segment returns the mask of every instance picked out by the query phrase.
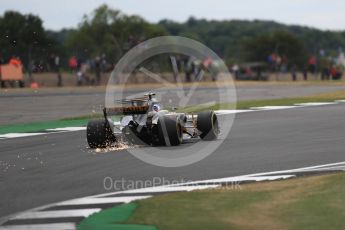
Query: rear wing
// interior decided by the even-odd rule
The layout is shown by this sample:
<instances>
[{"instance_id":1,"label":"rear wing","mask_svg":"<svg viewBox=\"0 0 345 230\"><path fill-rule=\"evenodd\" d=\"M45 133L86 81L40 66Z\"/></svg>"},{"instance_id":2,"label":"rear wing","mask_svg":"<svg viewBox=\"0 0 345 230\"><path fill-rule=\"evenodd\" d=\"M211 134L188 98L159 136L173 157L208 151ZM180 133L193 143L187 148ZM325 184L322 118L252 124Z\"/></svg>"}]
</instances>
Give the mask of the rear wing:
<instances>
[{"instance_id":1,"label":"rear wing","mask_svg":"<svg viewBox=\"0 0 345 230\"><path fill-rule=\"evenodd\" d=\"M115 103L119 105L118 106L110 107L104 107L103 112L105 117L109 116L120 115L129 115L146 114L148 111L150 107L148 102L152 100L152 97L156 94L152 93L148 93L150 94L145 95L142 97L123 99L119 100L115 100Z\"/></svg>"},{"instance_id":2,"label":"rear wing","mask_svg":"<svg viewBox=\"0 0 345 230\"><path fill-rule=\"evenodd\" d=\"M122 106L116 107L104 108L103 111L105 117L109 116L120 115L131 115L142 114L146 114L149 109L149 106L147 105L143 105L139 106Z\"/></svg>"}]
</instances>

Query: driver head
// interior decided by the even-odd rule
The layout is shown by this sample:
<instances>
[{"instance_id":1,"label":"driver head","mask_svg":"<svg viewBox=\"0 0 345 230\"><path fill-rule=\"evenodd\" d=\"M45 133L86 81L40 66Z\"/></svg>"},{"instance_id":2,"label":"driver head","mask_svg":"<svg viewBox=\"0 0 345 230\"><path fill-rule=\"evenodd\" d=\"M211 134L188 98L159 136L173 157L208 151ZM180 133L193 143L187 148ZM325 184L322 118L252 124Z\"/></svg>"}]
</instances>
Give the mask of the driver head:
<instances>
[{"instance_id":1,"label":"driver head","mask_svg":"<svg viewBox=\"0 0 345 230\"><path fill-rule=\"evenodd\" d=\"M153 110L157 112L160 111L160 108L159 104L154 104L153 106Z\"/></svg>"}]
</instances>

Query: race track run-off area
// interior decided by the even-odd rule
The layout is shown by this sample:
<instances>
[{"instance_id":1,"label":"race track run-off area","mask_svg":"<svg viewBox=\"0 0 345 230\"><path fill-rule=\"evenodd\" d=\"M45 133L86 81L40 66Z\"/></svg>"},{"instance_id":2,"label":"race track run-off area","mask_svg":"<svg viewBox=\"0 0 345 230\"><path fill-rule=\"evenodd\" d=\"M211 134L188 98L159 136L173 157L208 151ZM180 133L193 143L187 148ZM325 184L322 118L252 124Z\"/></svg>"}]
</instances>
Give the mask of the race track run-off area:
<instances>
[{"instance_id":1,"label":"race track run-off area","mask_svg":"<svg viewBox=\"0 0 345 230\"><path fill-rule=\"evenodd\" d=\"M338 171L345 171L345 158L343 144L345 140L343 133L345 126L345 101L336 101L325 103L308 103L291 106L280 106L258 107L240 111L230 110L217 111L218 116L226 116L230 113L237 113L231 132L216 152L203 160L192 165L178 168L163 168L146 164L135 158L124 150L98 153L86 147L85 134L85 127L69 127L41 130L37 132L0 134L2 152L0 177L2 198L0 205L1 229L76 229L76 224L87 217L104 209L161 194L210 188L216 188L220 186L259 181L289 179L302 175ZM143 180L151 180L156 177L172 180L189 181L175 184L118 191L105 190L102 183L107 176L117 181L123 178L136 181Z\"/></svg>"}]
</instances>

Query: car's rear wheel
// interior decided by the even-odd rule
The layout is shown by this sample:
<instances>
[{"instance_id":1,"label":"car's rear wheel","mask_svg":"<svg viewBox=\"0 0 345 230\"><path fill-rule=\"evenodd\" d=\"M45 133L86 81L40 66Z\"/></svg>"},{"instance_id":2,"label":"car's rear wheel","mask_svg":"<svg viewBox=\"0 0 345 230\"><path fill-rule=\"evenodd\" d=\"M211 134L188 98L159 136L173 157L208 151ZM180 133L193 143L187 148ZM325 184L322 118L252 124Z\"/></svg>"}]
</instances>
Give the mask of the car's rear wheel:
<instances>
[{"instance_id":1,"label":"car's rear wheel","mask_svg":"<svg viewBox=\"0 0 345 230\"><path fill-rule=\"evenodd\" d=\"M92 120L88 122L87 129L87 141L90 148L104 148L110 145L114 142L116 141L116 139L112 132L112 131L108 122L104 119L98 119L96 120Z\"/></svg>"},{"instance_id":2,"label":"car's rear wheel","mask_svg":"<svg viewBox=\"0 0 345 230\"><path fill-rule=\"evenodd\" d=\"M180 122L177 118L176 116L163 116L159 118L158 123L158 134L161 144L168 146L176 146L182 144L183 134L182 126Z\"/></svg>"},{"instance_id":3,"label":"car's rear wheel","mask_svg":"<svg viewBox=\"0 0 345 230\"><path fill-rule=\"evenodd\" d=\"M197 129L201 132L200 137L201 139L206 140L212 140L217 139L219 132L219 127L217 115L212 111L205 111L197 114Z\"/></svg>"}]
</instances>

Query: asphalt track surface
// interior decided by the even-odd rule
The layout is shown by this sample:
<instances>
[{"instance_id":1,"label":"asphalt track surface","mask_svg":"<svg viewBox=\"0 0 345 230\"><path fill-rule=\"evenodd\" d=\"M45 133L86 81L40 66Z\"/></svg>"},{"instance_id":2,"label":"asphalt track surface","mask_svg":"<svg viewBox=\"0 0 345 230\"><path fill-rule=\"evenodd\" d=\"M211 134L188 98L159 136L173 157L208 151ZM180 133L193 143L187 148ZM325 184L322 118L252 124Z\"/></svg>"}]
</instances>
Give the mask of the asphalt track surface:
<instances>
[{"instance_id":1,"label":"asphalt track surface","mask_svg":"<svg viewBox=\"0 0 345 230\"><path fill-rule=\"evenodd\" d=\"M70 88L44 88L36 90L30 89L0 89L0 106L3 112L0 113L0 125L36 122L79 116L88 115L94 113L100 113L105 101L105 87L90 87ZM271 99L293 97L301 97L316 94L344 90L344 86L336 84L323 84L325 85L310 83L266 83L240 83L236 88L237 100ZM211 101L219 101L218 91L211 87L198 87L190 100L190 105L203 103ZM132 89L125 91L129 95L138 94L153 90L160 95L167 92L164 106L176 106L179 99L175 94L180 89L158 90L143 87L142 89ZM186 95L191 87L184 87ZM171 100L171 103L165 104Z\"/></svg>"},{"instance_id":2,"label":"asphalt track surface","mask_svg":"<svg viewBox=\"0 0 345 230\"><path fill-rule=\"evenodd\" d=\"M104 153L97 153L88 149L86 145L85 132L73 132L0 140L1 159L0 170L0 192L1 196L0 207L0 217L20 211L55 202L91 195L113 191L106 190L103 185L104 177L110 177L116 180L152 180L158 177L167 180L199 180L235 176L245 174L281 170L345 161L345 102L335 105L306 107L282 110L261 111L237 114L230 134L213 154L201 161L189 166L174 168L168 168L153 166L140 161L124 150Z\"/></svg>"}]
</instances>

